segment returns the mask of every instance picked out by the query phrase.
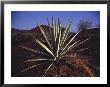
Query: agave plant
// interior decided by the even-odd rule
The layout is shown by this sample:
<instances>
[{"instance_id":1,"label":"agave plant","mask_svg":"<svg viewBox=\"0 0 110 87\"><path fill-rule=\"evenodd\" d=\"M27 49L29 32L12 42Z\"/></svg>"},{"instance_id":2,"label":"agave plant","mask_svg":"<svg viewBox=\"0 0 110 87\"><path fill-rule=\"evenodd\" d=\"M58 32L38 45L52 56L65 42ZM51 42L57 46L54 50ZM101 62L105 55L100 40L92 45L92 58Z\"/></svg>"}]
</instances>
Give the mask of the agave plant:
<instances>
[{"instance_id":1,"label":"agave plant","mask_svg":"<svg viewBox=\"0 0 110 87\"><path fill-rule=\"evenodd\" d=\"M76 33L75 34L70 32L70 28L72 23L73 22L69 20L69 21L66 27L64 29L62 26L61 21L59 18L57 22L52 17L52 23L50 24L49 20L47 17L48 25L49 29L48 30L44 29L41 25L38 25L42 34L42 38L39 38L37 37L33 34L31 34L32 40L37 44L35 45L39 45L40 49L35 49L20 45L22 46L19 46L26 50L39 54L44 55L41 57L34 56L34 59L31 55L30 58L30 59L25 61L25 63L34 62L35 62L35 64L27 68L20 71L21 73L24 72L28 71L28 70L36 68L40 66L43 66L44 70L43 70L44 72L39 76L46 76L50 74L53 76L80 76L79 74L83 73L84 74L87 76L94 76L94 73L92 69L88 66L89 64L88 60L86 59L80 58L83 56L78 55L76 51L76 48L86 42L91 38L89 37L83 40L79 40L75 38L80 34L82 30L80 30ZM83 50L87 50L87 48L84 48L79 51ZM70 54L72 54L72 57L69 57Z\"/></svg>"}]
</instances>

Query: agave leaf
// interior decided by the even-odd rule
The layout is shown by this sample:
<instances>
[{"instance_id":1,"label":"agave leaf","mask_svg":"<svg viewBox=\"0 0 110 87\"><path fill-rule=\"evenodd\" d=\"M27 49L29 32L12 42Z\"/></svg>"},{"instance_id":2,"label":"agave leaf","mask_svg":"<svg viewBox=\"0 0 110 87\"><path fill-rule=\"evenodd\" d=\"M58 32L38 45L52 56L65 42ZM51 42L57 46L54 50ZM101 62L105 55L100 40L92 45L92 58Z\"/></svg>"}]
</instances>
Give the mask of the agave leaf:
<instances>
[{"instance_id":1,"label":"agave leaf","mask_svg":"<svg viewBox=\"0 0 110 87\"><path fill-rule=\"evenodd\" d=\"M64 52L60 55L64 55L65 54L76 47L82 44L90 39L91 38L88 38L83 41L79 43L78 42L80 41L77 41L73 44L69 46L66 50L66 52L62 51ZM77 45L75 45L76 43ZM79 44L77 44L77 43L78 43Z\"/></svg>"},{"instance_id":2,"label":"agave leaf","mask_svg":"<svg viewBox=\"0 0 110 87\"><path fill-rule=\"evenodd\" d=\"M61 32L61 22L59 18L58 19L57 30L57 35L58 39Z\"/></svg>"},{"instance_id":3,"label":"agave leaf","mask_svg":"<svg viewBox=\"0 0 110 87\"><path fill-rule=\"evenodd\" d=\"M68 46L75 38L81 31L81 30L77 32L71 39L62 50L63 52Z\"/></svg>"},{"instance_id":4,"label":"agave leaf","mask_svg":"<svg viewBox=\"0 0 110 87\"><path fill-rule=\"evenodd\" d=\"M57 41L58 39L57 44L57 56L58 58L60 46L61 42L60 44L61 36L61 23L59 18L58 23L58 35L57 33L58 37Z\"/></svg>"},{"instance_id":5,"label":"agave leaf","mask_svg":"<svg viewBox=\"0 0 110 87\"><path fill-rule=\"evenodd\" d=\"M40 50L38 50L31 48L23 46L19 46L26 50L39 54L46 55L44 56L48 56L48 55Z\"/></svg>"},{"instance_id":6,"label":"agave leaf","mask_svg":"<svg viewBox=\"0 0 110 87\"><path fill-rule=\"evenodd\" d=\"M37 39L35 39L37 43L39 43L40 46L44 49L50 54L54 57L55 57L52 51L46 46L44 45L46 44L44 44Z\"/></svg>"},{"instance_id":7,"label":"agave leaf","mask_svg":"<svg viewBox=\"0 0 110 87\"><path fill-rule=\"evenodd\" d=\"M73 34L69 34L71 35L68 35L66 39L65 40L65 41L69 39Z\"/></svg>"},{"instance_id":8,"label":"agave leaf","mask_svg":"<svg viewBox=\"0 0 110 87\"><path fill-rule=\"evenodd\" d=\"M19 72L21 72L21 73L31 69L41 65L42 64L44 63L39 63L41 64L37 64L29 67Z\"/></svg>"},{"instance_id":9,"label":"agave leaf","mask_svg":"<svg viewBox=\"0 0 110 87\"><path fill-rule=\"evenodd\" d=\"M87 48L83 48L79 50L76 51L81 52L89 49Z\"/></svg>"},{"instance_id":10,"label":"agave leaf","mask_svg":"<svg viewBox=\"0 0 110 87\"><path fill-rule=\"evenodd\" d=\"M50 48L51 48L50 42L49 41L43 29L42 29L40 25L38 25L44 37Z\"/></svg>"},{"instance_id":11,"label":"agave leaf","mask_svg":"<svg viewBox=\"0 0 110 87\"><path fill-rule=\"evenodd\" d=\"M74 48L79 46L80 45L84 43L90 39L92 38L90 37L77 44Z\"/></svg>"},{"instance_id":12,"label":"agave leaf","mask_svg":"<svg viewBox=\"0 0 110 87\"><path fill-rule=\"evenodd\" d=\"M73 45L68 46L66 50L68 50L75 46L79 41L77 41L72 44Z\"/></svg>"},{"instance_id":13,"label":"agave leaf","mask_svg":"<svg viewBox=\"0 0 110 87\"><path fill-rule=\"evenodd\" d=\"M87 60L92 60L92 59L90 59L90 58L92 58L92 56L82 56L82 55L79 55L77 54L77 58L87 59ZM89 58L89 59L88 59Z\"/></svg>"},{"instance_id":14,"label":"agave leaf","mask_svg":"<svg viewBox=\"0 0 110 87\"><path fill-rule=\"evenodd\" d=\"M49 41L49 42L51 46L51 42L50 39L51 41L50 32L47 30L49 29L46 29L42 28L46 36L48 41Z\"/></svg>"},{"instance_id":15,"label":"agave leaf","mask_svg":"<svg viewBox=\"0 0 110 87\"><path fill-rule=\"evenodd\" d=\"M72 20L69 24L69 25L66 26L66 28L63 33L61 41L61 45L62 47L67 38L71 24L72 24Z\"/></svg>"},{"instance_id":16,"label":"agave leaf","mask_svg":"<svg viewBox=\"0 0 110 87\"><path fill-rule=\"evenodd\" d=\"M56 20L55 22L55 41L56 43L57 35L57 29Z\"/></svg>"},{"instance_id":17,"label":"agave leaf","mask_svg":"<svg viewBox=\"0 0 110 87\"><path fill-rule=\"evenodd\" d=\"M54 18L52 16L52 26L54 39L55 41L55 27Z\"/></svg>"},{"instance_id":18,"label":"agave leaf","mask_svg":"<svg viewBox=\"0 0 110 87\"><path fill-rule=\"evenodd\" d=\"M52 59L44 59L40 58L42 59L33 59L25 61L26 62L31 62L42 61L52 61Z\"/></svg>"},{"instance_id":19,"label":"agave leaf","mask_svg":"<svg viewBox=\"0 0 110 87\"><path fill-rule=\"evenodd\" d=\"M39 52L39 51L28 47L22 46L19 47L23 47L22 48L35 53Z\"/></svg>"},{"instance_id":20,"label":"agave leaf","mask_svg":"<svg viewBox=\"0 0 110 87\"><path fill-rule=\"evenodd\" d=\"M44 77L48 71L54 63L53 61L48 67L45 72L43 76Z\"/></svg>"},{"instance_id":21,"label":"agave leaf","mask_svg":"<svg viewBox=\"0 0 110 87\"><path fill-rule=\"evenodd\" d=\"M63 51L62 50L61 56L65 54L71 50L79 41L77 41L71 45Z\"/></svg>"},{"instance_id":22,"label":"agave leaf","mask_svg":"<svg viewBox=\"0 0 110 87\"><path fill-rule=\"evenodd\" d=\"M55 31L56 33L55 26L55 22L53 16L52 19L52 39L51 37L52 43L51 44L53 48L53 49L52 49L54 53L55 51L54 47L55 49L56 46L56 40Z\"/></svg>"},{"instance_id":23,"label":"agave leaf","mask_svg":"<svg viewBox=\"0 0 110 87\"><path fill-rule=\"evenodd\" d=\"M49 28L50 37L51 45L51 50L54 51L56 49L54 49L56 41L55 38L55 25L53 17L52 18L52 28ZM49 19L47 17L48 24L50 27Z\"/></svg>"},{"instance_id":24,"label":"agave leaf","mask_svg":"<svg viewBox=\"0 0 110 87\"><path fill-rule=\"evenodd\" d=\"M48 17L47 19L49 30L49 34L51 40L52 37L52 32L50 28L50 23Z\"/></svg>"}]
</instances>

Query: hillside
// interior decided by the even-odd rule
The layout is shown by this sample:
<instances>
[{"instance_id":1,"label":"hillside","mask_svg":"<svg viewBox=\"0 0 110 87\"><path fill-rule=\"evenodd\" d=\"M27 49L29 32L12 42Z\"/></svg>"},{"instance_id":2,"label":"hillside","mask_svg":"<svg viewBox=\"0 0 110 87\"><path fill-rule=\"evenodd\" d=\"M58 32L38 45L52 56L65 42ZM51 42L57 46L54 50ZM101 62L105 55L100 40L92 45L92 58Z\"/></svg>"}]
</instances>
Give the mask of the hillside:
<instances>
[{"instance_id":1,"label":"hillside","mask_svg":"<svg viewBox=\"0 0 110 87\"><path fill-rule=\"evenodd\" d=\"M21 30L13 28L11 30L11 52L12 58L11 56L12 60L12 76L39 76L39 74L36 74L36 70L28 72L24 74L17 73L19 72L19 71L27 66L31 65L31 62L30 64L26 64L23 62L27 59L28 59L29 55L33 55L34 54L19 47L22 45L23 46L31 47L29 48L39 49L39 46L34 43L34 41L33 41L31 36L30 35L30 34L34 34L37 38L43 38L42 35L42 34L38 26L30 30ZM90 62L94 65L100 67L100 30L99 28L95 29L90 29L84 30L78 35L76 39L81 40L82 40L86 38L91 37L91 38L88 42L83 45L80 46L76 48L76 50L80 50L80 48L85 48L85 47L89 49L81 52L80 51L76 51L79 55L86 56L90 56L88 57ZM41 25L47 32L49 28L49 27L45 25ZM69 33L74 35L76 33L71 32ZM98 75L96 71L96 76L99 76L99 73ZM70 52L69 55L73 53L71 52ZM38 55L36 54L35 54L36 56ZM39 71L40 73L40 70Z\"/></svg>"}]
</instances>

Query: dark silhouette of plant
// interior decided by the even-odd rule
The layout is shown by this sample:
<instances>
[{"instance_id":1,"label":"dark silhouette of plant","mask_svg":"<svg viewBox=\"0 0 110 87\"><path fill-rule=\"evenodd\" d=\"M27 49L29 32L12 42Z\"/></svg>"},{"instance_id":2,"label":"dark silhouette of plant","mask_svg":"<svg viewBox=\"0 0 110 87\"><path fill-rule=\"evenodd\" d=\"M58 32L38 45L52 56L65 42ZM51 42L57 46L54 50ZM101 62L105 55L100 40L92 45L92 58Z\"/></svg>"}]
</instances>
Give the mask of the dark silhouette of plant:
<instances>
[{"instance_id":1,"label":"dark silhouette of plant","mask_svg":"<svg viewBox=\"0 0 110 87\"><path fill-rule=\"evenodd\" d=\"M76 25L78 26L78 30L82 30L85 29L86 31L86 29L91 27L92 26L92 22L87 20L83 21L85 20L80 20L80 22Z\"/></svg>"}]
</instances>

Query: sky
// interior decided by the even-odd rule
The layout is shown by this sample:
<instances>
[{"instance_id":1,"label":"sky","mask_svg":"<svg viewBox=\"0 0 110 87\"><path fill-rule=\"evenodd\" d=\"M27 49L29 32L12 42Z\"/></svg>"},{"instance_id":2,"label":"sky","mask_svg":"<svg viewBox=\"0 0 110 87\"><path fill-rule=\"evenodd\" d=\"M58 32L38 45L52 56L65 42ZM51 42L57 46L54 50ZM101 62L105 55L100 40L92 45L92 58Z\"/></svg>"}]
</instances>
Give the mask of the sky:
<instances>
[{"instance_id":1,"label":"sky","mask_svg":"<svg viewBox=\"0 0 110 87\"><path fill-rule=\"evenodd\" d=\"M85 21L87 20L92 22L92 27L94 27L95 29L96 25L99 25L100 23L100 11L12 11L11 14L11 27L14 28L22 30L30 30L35 27L38 25L36 24L43 24L47 25L48 23L46 18L48 17L51 24L52 17L57 21L59 17L62 23L63 28L64 27L68 24L68 20L71 19L72 23L70 30L74 32L75 32L79 29L77 29L77 24L78 24L80 20L85 20Z\"/></svg>"}]
</instances>

